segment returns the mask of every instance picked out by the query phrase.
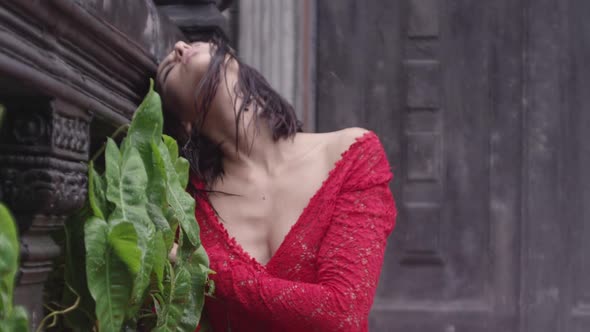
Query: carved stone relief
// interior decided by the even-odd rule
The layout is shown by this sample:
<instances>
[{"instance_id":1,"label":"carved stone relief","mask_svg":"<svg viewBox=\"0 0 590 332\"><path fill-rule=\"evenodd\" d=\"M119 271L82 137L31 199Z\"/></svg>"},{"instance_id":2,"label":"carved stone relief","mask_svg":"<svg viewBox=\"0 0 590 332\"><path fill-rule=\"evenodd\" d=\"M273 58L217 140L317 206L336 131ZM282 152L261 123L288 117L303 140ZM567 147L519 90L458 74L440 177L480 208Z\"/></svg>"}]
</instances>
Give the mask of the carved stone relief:
<instances>
[{"instance_id":1,"label":"carved stone relief","mask_svg":"<svg viewBox=\"0 0 590 332\"><path fill-rule=\"evenodd\" d=\"M31 314L32 326L38 324L43 312L41 297L43 293L43 284L52 268L53 261L60 253L60 249L51 238L51 231L61 228L66 217L84 204L87 192L87 167L84 162L88 160L89 136L89 116L87 112L78 109L62 101L30 97L28 98L5 98L0 101L6 108L6 118L0 131L0 189L1 195L16 217L21 235L21 265L16 296L17 301L23 301Z\"/></svg>"}]
</instances>

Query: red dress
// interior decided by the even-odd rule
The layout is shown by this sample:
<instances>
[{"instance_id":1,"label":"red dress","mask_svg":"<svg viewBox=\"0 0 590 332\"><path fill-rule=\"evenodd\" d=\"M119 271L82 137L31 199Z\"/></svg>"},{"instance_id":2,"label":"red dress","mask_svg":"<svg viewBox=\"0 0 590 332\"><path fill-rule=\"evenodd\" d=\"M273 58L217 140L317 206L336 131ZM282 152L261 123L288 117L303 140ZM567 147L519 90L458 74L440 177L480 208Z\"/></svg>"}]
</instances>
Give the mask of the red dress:
<instances>
[{"instance_id":1,"label":"red dress","mask_svg":"<svg viewBox=\"0 0 590 332\"><path fill-rule=\"evenodd\" d=\"M216 285L215 298L206 298L205 314L210 322L214 332L229 331L239 332L246 331L368 331L368 316L373 300L382 265L386 241L395 224L396 208L388 184L392 177L388 161L377 136L370 131L356 140L341 157L286 236L283 242L266 265L259 264L230 236L218 219L208 200L200 195L194 195L197 202L196 216L200 226L202 242L210 257L212 270L217 272L211 276ZM191 181L196 188L203 188L203 184L194 176Z\"/></svg>"}]
</instances>

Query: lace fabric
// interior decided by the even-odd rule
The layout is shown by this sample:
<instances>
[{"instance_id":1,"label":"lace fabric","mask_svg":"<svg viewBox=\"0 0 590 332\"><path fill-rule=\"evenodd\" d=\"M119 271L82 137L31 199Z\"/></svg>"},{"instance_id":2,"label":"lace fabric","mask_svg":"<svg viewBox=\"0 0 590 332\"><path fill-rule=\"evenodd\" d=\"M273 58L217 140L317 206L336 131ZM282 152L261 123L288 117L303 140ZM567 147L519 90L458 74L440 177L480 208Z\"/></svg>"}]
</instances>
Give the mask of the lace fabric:
<instances>
[{"instance_id":1,"label":"lace fabric","mask_svg":"<svg viewBox=\"0 0 590 332\"><path fill-rule=\"evenodd\" d=\"M216 285L215 298L206 298L205 311L214 331L368 331L368 318L382 266L387 237L393 229L397 212L389 186L392 176L386 156L377 136L371 131L356 140L342 155L267 264L262 265L249 255L223 228L206 196L194 195L197 202L196 216L200 225L202 242L210 257L211 267L217 273L211 276ZM193 176L190 182L197 188L203 189L203 183Z\"/></svg>"}]
</instances>

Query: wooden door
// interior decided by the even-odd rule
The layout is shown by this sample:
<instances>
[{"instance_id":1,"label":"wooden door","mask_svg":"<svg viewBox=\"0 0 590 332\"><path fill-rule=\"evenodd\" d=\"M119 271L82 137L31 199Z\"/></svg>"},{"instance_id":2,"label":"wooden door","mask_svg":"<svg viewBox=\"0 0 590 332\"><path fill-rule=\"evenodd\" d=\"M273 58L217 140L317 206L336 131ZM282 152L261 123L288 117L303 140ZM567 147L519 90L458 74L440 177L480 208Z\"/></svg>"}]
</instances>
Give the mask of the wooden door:
<instances>
[{"instance_id":1,"label":"wooden door","mask_svg":"<svg viewBox=\"0 0 590 332\"><path fill-rule=\"evenodd\" d=\"M590 64L590 2L583 0L504 0L484 1L462 0L424 0L338 1L318 0L317 121L319 132L360 125L375 130L381 137L396 175L392 186L400 211L397 227L390 241L379 288L371 316L371 331L430 332L486 331L569 332L590 331L590 147Z\"/></svg>"},{"instance_id":2,"label":"wooden door","mask_svg":"<svg viewBox=\"0 0 590 332\"><path fill-rule=\"evenodd\" d=\"M518 4L510 1L481 2L467 1L408 0L404 1L366 1L362 6L356 1L319 1L318 101L319 131L355 125L371 128L379 134L388 152L395 176L393 187L400 213L397 227L391 239L371 320L371 331L442 332L514 331L518 290L518 265L519 171L517 167L520 146L513 141L519 134L520 97L518 88L508 88L508 83L520 87L519 62L510 63L503 61L511 52L518 53L519 39L508 35ZM509 48L502 56L498 48Z\"/></svg>"}]
</instances>

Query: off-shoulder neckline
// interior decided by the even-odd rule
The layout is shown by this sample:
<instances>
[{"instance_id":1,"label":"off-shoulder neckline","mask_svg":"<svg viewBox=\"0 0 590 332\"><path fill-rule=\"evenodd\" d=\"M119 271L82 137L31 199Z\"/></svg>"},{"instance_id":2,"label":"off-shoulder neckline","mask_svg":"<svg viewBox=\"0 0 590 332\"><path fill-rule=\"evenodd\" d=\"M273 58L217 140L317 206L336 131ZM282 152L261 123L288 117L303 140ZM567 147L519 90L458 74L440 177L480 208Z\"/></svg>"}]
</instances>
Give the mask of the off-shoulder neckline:
<instances>
[{"instance_id":1,"label":"off-shoulder neckline","mask_svg":"<svg viewBox=\"0 0 590 332\"><path fill-rule=\"evenodd\" d=\"M206 214L211 218L213 224L222 235L232 251L244 259L248 261L258 270L267 270L277 259L285 249L284 249L296 232L309 212L310 208L314 206L314 202L321 196L328 184L353 152L360 146L369 140L378 138L373 131L368 130L354 139L354 141L340 154L340 158L336 161L326 177L322 182L320 186L312 196L299 216L285 236L283 240L275 252L271 257L266 264L262 264L248 253L237 241L234 236L230 236L226 228L220 221L209 199L208 193L206 191L203 199L205 203ZM203 188L202 183L199 183L201 189Z\"/></svg>"}]
</instances>

